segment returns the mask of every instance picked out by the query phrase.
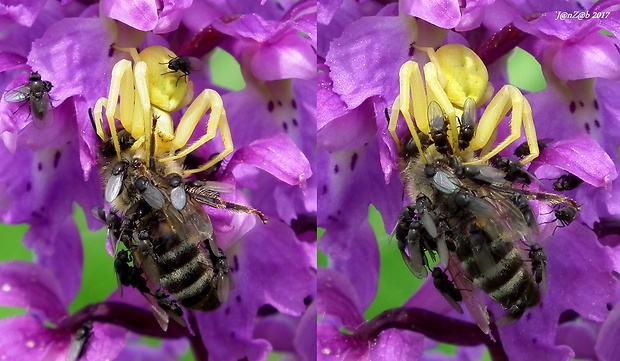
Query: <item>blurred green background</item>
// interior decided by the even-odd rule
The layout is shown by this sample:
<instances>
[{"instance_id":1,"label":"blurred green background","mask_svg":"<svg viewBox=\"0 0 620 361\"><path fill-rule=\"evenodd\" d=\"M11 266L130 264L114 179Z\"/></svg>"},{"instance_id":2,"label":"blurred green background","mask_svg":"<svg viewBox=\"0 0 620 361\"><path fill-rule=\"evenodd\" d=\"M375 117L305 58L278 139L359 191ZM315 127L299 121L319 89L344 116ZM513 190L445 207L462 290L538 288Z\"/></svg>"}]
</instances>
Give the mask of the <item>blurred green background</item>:
<instances>
[{"instance_id":1,"label":"blurred green background","mask_svg":"<svg viewBox=\"0 0 620 361\"><path fill-rule=\"evenodd\" d=\"M369 206L369 221L372 227L379 246L380 256L380 275L377 294L373 302L365 313L366 319L370 319L386 310L402 306L421 285L423 280L418 279L412 275L404 263L394 240L389 241L390 235L386 233L381 215L374 207ZM532 92L540 91L546 87L540 64L528 53L517 47L508 60L508 70L509 82L525 91ZM437 349L443 352L452 354L456 351L456 347L449 345L440 345ZM328 259L326 255L319 251L318 264L323 267L327 266ZM387 227L390 232L397 220L386 220ZM490 358L486 352L482 360L490 361ZM324 233L320 230L319 237Z\"/></svg>"}]
</instances>

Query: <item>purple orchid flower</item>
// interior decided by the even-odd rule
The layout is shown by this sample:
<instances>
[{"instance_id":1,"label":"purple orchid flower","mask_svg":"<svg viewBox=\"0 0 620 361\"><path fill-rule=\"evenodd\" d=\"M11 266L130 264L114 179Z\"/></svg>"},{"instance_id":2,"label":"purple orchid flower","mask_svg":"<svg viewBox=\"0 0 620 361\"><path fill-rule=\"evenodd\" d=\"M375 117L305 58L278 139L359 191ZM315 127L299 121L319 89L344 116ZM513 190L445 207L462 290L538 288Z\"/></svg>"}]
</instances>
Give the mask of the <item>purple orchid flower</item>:
<instances>
[{"instance_id":1,"label":"purple orchid flower","mask_svg":"<svg viewBox=\"0 0 620 361\"><path fill-rule=\"evenodd\" d=\"M218 45L237 58L247 85L245 89L235 92L212 86L207 70L192 72L195 89L214 88L222 94L236 150L225 162L214 178L239 189L221 196L227 201L252 205L270 218L269 225L258 224L252 216L208 209L219 246L225 250L231 265L235 286L228 303L212 313L199 313L188 320L194 335L171 322L167 334L160 330L144 299L137 306L123 298L87 307L68 317L73 320L64 333L74 332L79 320L94 319L95 334L105 342L111 341L96 331L101 325L120 326L137 334L166 338L186 338L199 358L264 360L272 349L303 359L312 359L316 335L312 324L315 319L314 302L316 298L316 199L315 162L316 96L314 88L316 35L316 2L304 1L292 4L233 2L154 2L103 1L99 4L87 5L76 2L70 7L54 3L29 2L21 8L10 8L4 13L6 38L0 44L0 85L8 89L24 84L31 71L38 71L43 79L54 84L50 94L54 124L48 128L36 128L27 107L0 100L0 135L4 143L0 165L7 188L0 193L2 220L7 223L27 223L32 225L24 242L35 251L38 265L57 278L64 292L59 294L65 307L80 289L81 247L71 215L73 201L88 210L104 204L97 169L96 156L99 142L87 113L99 98L107 95L113 65L127 54L113 50L112 45L143 48L157 44L173 49L177 54L203 58ZM279 339L278 328L262 327L269 317L287 322L292 339L286 344ZM205 158L222 149L217 137L197 152ZM151 352L128 346L118 355L120 359ZM175 358L183 344L167 348L171 358ZM91 217L88 225L94 229L103 225ZM46 318L55 323L67 315L65 310L62 317ZM206 116L197 128L205 129ZM271 310L268 317L262 314L265 309Z\"/></svg>"},{"instance_id":2,"label":"purple orchid flower","mask_svg":"<svg viewBox=\"0 0 620 361\"><path fill-rule=\"evenodd\" d=\"M368 321L362 315L368 304L359 302L359 286L368 284L372 276L361 279L340 270L343 264L358 262L355 251L364 242L376 243L370 232L364 236L360 224L365 223L367 205L372 204L382 213L388 234L392 231L402 205L402 187L394 175L396 151L387 129L386 114L398 92L398 68L405 60L426 61L418 52L410 52L409 44L437 47L445 43L458 42L479 50L484 59L496 61L521 42L525 49L539 49L539 54L573 46L566 35L550 38L550 30L527 31L541 23L551 27L551 21L540 22L540 12L579 10L577 2L557 2L543 3L497 1L437 2L437 8L453 10L461 7L460 15L449 11L443 19L424 7L413 8L405 2L371 8L344 1L327 3L319 12L319 49L321 74L319 84L319 122L318 135L320 176L319 181L319 226L326 228L319 246L329 257L329 269L319 269L319 358L336 359L382 357L378 352L377 336L390 329L400 332L417 332L436 340L443 336L430 333L440 317L460 318L428 283L400 309L391 311L401 316L401 324L387 312ZM618 118L611 95L618 92L611 79L618 54L612 50L617 39L594 34L601 28L614 29L612 11L607 26L601 20L569 30L581 39L589 33L595 39L576 54L601 55L593 62L565 63L566 57L556 58L556 67L566 74L575 74L571 67L602 63L605 67L587 66L581 74L582 83L573 86L589 96L582 107L576 99L561 104L559 95L567 92L553 91L556 96L543 98L540 93L527 95L532 105L539 139L553 138L529 169L542 180L570 172L587 181L582 187L569 193L582 207L579 217L573 224L560 230L550 223L542 226L540 240L548 257L549 289L540 307L532 309L518 322L490 333L502 343L488 346L493 358L525 359L542 355L550 359L571 359L573 349L555 344L555 336L563 326L556 321L569 310L575 310L584 321L601 322L609 316L608 306L614 294L614 250L599 243L590 225L606 214L615 214L609 193L617 176L617 132L613 131ZM488 72L496 90L507 81L501 62L495 62ZM399 349L412 359L421 359L422 347L412 350L395 337L390 349ZM428 323L404 322L419 309L433 311ZM580 115L564 116L576 107L587 108L590 103L588 119ZM540 208L540 223L554 220L548 209ZM501 307L487 298L487 304L495 315L502 314ZM499 126L498 140L507 134L507 121ZM544 74L552 57L540 56ZM569 89L574 78L555 75L553 79L565 79ZM455 336L450 343L463 345L465 337ZM462 31L458 34L426 23ZM590 10L604 11L606 3ZM404 13L417 16L421 21L406 17ZM518 141L505 152L511 155ZM482 337L475 345L487 344ZM590 122L590 130L579 123ZM604 107L600 104L605 99L610 99ZM369 269L376 279L377 270ZM329 279L321 278L321 274L329 274ZM349 333L338 332L344 327Z\"/></svg>"}]
</instances>

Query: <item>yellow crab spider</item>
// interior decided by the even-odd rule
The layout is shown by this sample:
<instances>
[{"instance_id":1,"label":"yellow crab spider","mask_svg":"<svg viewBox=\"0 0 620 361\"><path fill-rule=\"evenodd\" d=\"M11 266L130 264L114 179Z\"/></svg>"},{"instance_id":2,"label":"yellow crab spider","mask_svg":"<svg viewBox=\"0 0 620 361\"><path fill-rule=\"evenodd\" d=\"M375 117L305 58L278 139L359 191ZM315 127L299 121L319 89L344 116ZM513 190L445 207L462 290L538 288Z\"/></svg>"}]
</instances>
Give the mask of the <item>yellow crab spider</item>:
<instances>
[{"instance_id":1,"label":"yellow crab spider","mask_svg":"<svg viewBox=\"0 0 620 361\"><path fill-rule=\"evenodd\" d=\"M192 81L178 82L179 73L169 71L168 63L177 56L167 48L160 46L151 46L138 53L135 48L113 48L130 54L134 62L133 69L130 60L121 60L113 67L108 98L99 98L94 107L95 126L98 136L103 140L108 140L103 128L103 108L105 104L105 115L117 155L120 160L120 146L116 132L115 119L119 119L122 125L136 140L132 148L144 147L151 150L151 141L154 141L154 154L146 154L148 164L151 155L162 163L183 158L215 137L219 128L224 149L203 165L195 169L184 170L184 175L201 172L211 167L231 153L234 148L222 99L216 91L209 89L203 90L190 105L181 118L175 130L171 114L189 103L193 96L193 85ZM187 143L199 121L210 110L205 134L189 146Z\"/></svg>"},{"instance_id":2,"label":"yellow crab spider","mask_svg":"<svg viewBox=\"0 0 620 361\"><path fill-rule=\"evenodd\" d=\"M423 162L427 163L422 144L418 136L418 131L428 135L430 131L428 111L429 104L433 101L437 102L447 117L449 131L448 136L451 147L457 154L461 151L458 146L459 125L457 119L463 115L463 109L466 99L472 98L477 106L484 104L493 93L493 86L489 83L487 69L483 62L471 49L459 44L447 44L438 49L415 47L428 54L430 61L423 66L424 81L418 63L409 60L401 66L399 74L399 95L393 103L388 129L401 153L402 149L396 130L399 111L403 116ZM531 154L521 160L522 164L528 163L538 156L539 152L533 118L530 104L520 91L512 85L504 85L489 103L479 121L468 149L475 151L482 149L480 157L463 164L473 164L487 161L519 138L523 127ZM489 149L495 139L497 126L511 109L510 126L510 134L494 148ZM416 120L414 125L412 117Z\"/></svg>"}]
</instances>

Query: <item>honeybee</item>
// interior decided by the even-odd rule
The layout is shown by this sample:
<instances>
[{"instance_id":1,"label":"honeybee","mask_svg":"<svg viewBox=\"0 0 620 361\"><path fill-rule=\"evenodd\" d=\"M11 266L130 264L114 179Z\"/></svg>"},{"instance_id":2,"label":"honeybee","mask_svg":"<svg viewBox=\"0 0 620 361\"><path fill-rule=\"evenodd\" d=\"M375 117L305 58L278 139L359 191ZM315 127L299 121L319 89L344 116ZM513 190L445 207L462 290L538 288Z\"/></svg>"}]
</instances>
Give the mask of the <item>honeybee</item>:
<instances>
[{"instance_id":1,"label":"honeybee","mask_svg":"<svg viewBox=\"0 0 620 361\"><path fill-rule=\"evenodd\" d=\"M446 114L436 102L430 102L428 107L429 135L419 132L418 137L423 155L411 140L403 147L399 157L400 174L407 194L415 203L405 207L401 213L394 232L405 263L416 277L424 278L432 268L427 258L434 260L436 252L452 277L453 284L439 267L432 270L434 282L441 293L454 307L461 299L484 332L488 332L488 316L475 293L479 288L504 307L505 313L496 323L506 325L519 319L527 309L538 305L541 300L540 287L546 288L546 257L537 241L539 233L538 222L528 201L536 200L560 207L563 212L555 219L561 223L575 218L580 206L570 198L551 193L529 191L521 186L534 176L521 169L518 162L502 157L495 161L479 161L477 154L467 148L474 134L475 107L470 104L465 106L460 125L458 142L451 142Z\"/></svg>"},{"instance_id":2,"label":"honeybee","mask_svg":"<svg viewBox=\"0 0 620 361\"><path fill-rule=\"evenodd\" d=\"M49 111L51 103L49 93L52 90L53 86L51 82L43 80L38 72L32 72L29 77L29 82L5 92L4 100L8 102L19 103L27 101L29 102L29 108L35 119L34 123L37 128L41 128L49 126L53 123L53 112Z\"/></svg>"},{"instance_id":3,"label":"honeybee","mask_svg":"<svg viewBox=\"0 0 620 361\"><path fill-rule=\"evenodd\" d=\"M162 327L166 328L170 316L183 325L182 312L177 304L192 310L213 310L227 300L230 290L234 287L227 258L215 242L213 228L209 217L201 205L257 215L264 222L268 221L262 213L250 207L225 201L220 197L220 193L233 190L228 184L209 181L191 181L182 177L182 161L159 162L154 156L147 165L146 154L153 151L142 146L134 147L136 141L126 130L122 129L116 133L121 152L119 159L111 140L100 142L98 162L104 186L104 198L110 204L111 210L109 216L103 217L100 209L96 211L98 218L105 218L114 241L123 245L127 250L116 251L115 268L120 283L125 286L133 286L145 295Z\"/></svg>"}]
</instances>

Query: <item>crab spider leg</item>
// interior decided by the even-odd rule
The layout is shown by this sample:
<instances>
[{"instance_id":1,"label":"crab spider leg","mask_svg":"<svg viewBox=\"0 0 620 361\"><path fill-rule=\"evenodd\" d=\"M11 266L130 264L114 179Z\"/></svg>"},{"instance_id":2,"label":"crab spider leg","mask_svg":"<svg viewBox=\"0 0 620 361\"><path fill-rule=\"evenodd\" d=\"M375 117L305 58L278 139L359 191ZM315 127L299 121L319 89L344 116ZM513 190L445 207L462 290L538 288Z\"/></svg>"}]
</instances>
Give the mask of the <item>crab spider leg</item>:
<instances>
[{"instance_id":1,"label":"crab spider leg","mask_svg":"<svg viewBox=\"0 0 620 361\"><path fill-rule=\"evenodd\" d=\"M108 137L103 128L103 120L102 116L103 110L103 103L108 101L106 98L99 98L95 104L93 112L94 124L95 124L96 132L100 139L104 141L108 141Z\"/></svg>"},{"instance_id":2,"label":"crab spider leg","mask_svg":"<svg viewBox=\"0 0 620 361\"><path fill-rule=\"evenodd\" d=\"M470 143L470 147L474 150L480 149L486 146L490 141L497 126L512 107L512 113L510 121L510 134L501 142L489 152L485 154L478 160L470 163L478 163L486 161L496 155L521 136L521 126L523 125L528 145L530 149L530 154L522 159L520 163L525 164L538 157L539 152L531 107L528 101L516 87L509 85L505 85L498 92L488 105L478 124L475 135Z\"/></svg>"},{"instance_id":3,"label":"crab spider leg","mask_svg":"<svg viewBox=\"0 0 620 361\"><path fill-rule=\"evenodd\" d=\"M150 163L151 136L153 127L152 123L153 119L151 112L151 103L149 98L149 94L147 80L147 64L139 60L135 65L134 69L135 89L137 96L132 122L131 134L137 139L140 134L144 139L144 145L147 150L146 159L146 164Z\"/></svg>"},{"instance_id":4,"label":"crab spider leg","mask_svg":"<svg viewBox=\"0 0 620 361\"><path fill-rule=\"evenodd\" d=\"M189 107L181 119L176 129L176 133L174 139L165 148L171 150L180 149L184 147L195 129L199 121L206 112L211 108L211 113L208 118L206 133L192 144L172 156L161 158L160 161L164 162L182 158L194 151L215 137L217 129L219 128L224 148L216 157L211 158L208 162L196 169L190 170L186 170L184 174L191 174L203 171L211 167L231 153L234 149L222 99L216 91L210 89L206 89L200 93Z\"/></svg>"},{"instance_id":5,"label":"crab spider leg","mask_svg":"<svg viewBox=\"0 0 620 361\"><path fill-rule=\"evenodd\" d=\"M122 101L120 108L120 119L131 119L133 111L133 80L126 74L131 74L131 63L127 60L121 60L115 64L112 70L112 74L111 78L110 87L107 98L102 98L97 101L94 112L95 120L95 124L101 126L101 129L96 129L101 139L107 139L103 131L102 124L103 124L102 113L103 102L105 102L105 114L118 159L120 160L120 146L117 135L115 122L115 118L118 100L121 87L124 93L129 89L131 89L129 97L124 99L130 101L131 107L127 107L127 102Z\"/></svg>"},{"instance_id":6,"label":"crab spider leg","mask_svg":"<svg viewBox=\"0 0 620 361\"><path fill-rule=\"evenodd\" d=\"M402 147L400 143L400 139L396 133L396 128L399 116L400 96L397 96L393 104L389 122L388 129L397 146L397 150L400 154L402 151ZM422 145L416 130L412 122L410 115L409 115L408 119L405 115L405 120L413 140L417 148L421 158L424 164L428 163L426 158L424 154Z\"/></svg>"}]
</instances>

